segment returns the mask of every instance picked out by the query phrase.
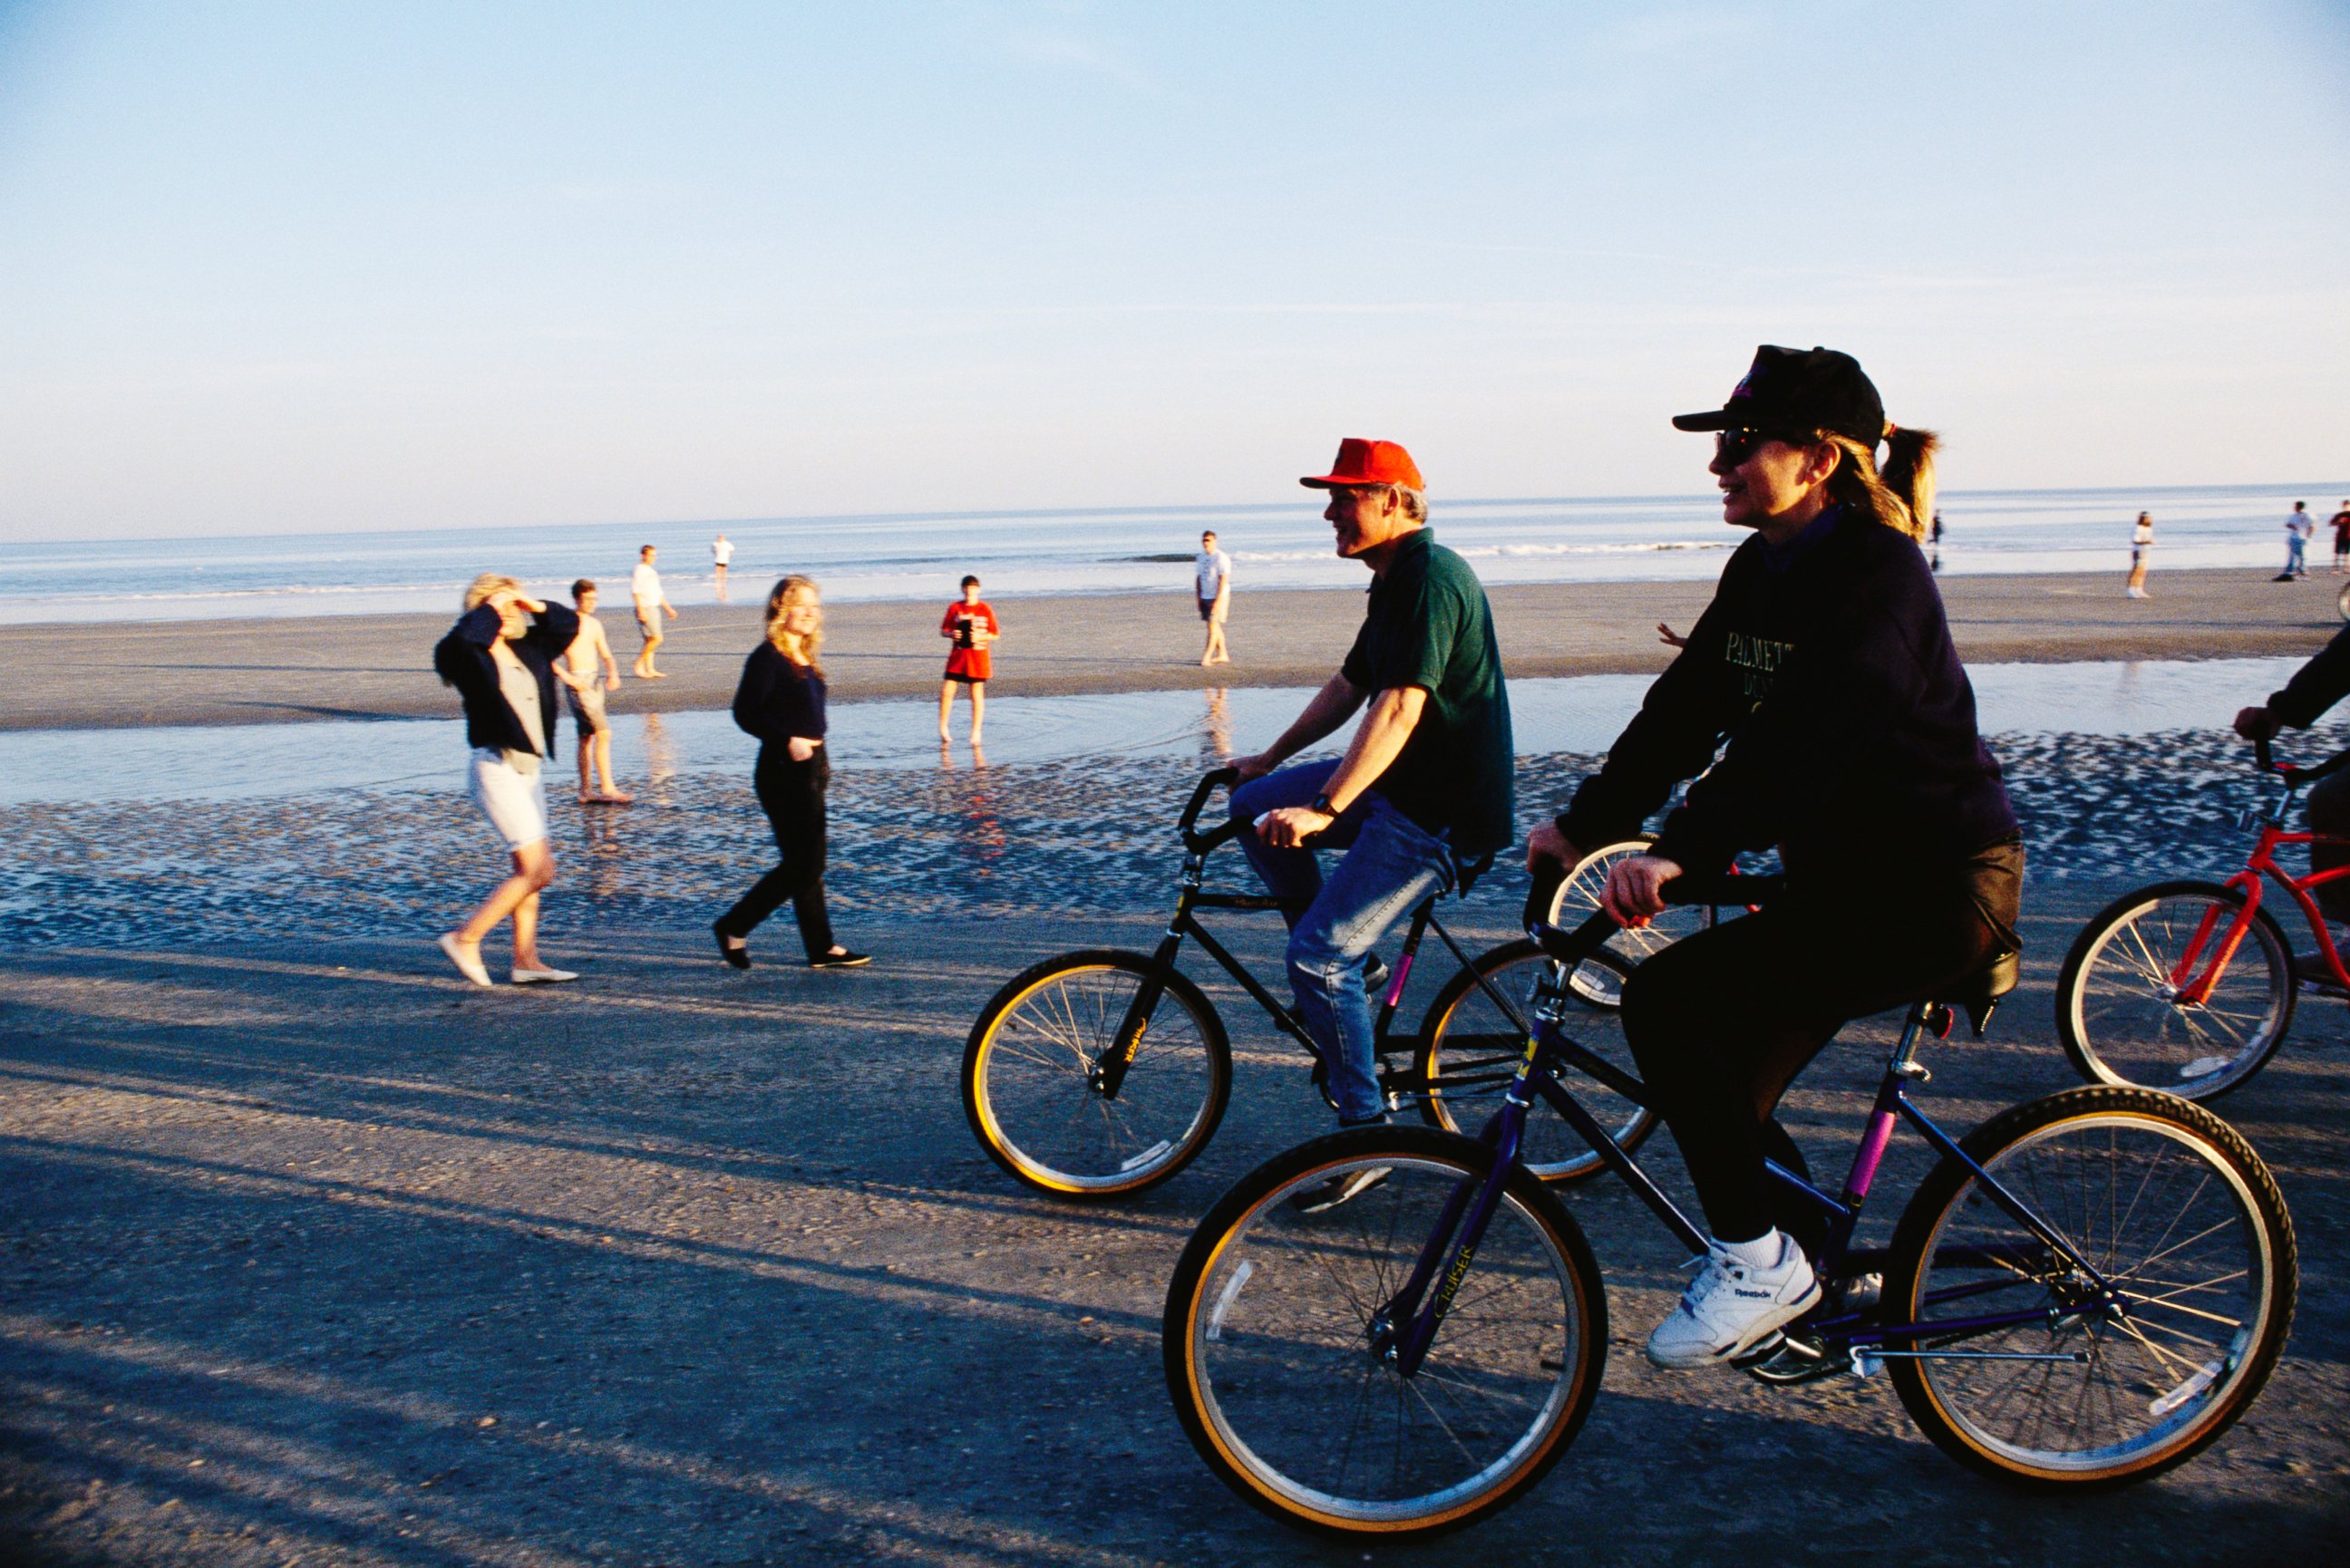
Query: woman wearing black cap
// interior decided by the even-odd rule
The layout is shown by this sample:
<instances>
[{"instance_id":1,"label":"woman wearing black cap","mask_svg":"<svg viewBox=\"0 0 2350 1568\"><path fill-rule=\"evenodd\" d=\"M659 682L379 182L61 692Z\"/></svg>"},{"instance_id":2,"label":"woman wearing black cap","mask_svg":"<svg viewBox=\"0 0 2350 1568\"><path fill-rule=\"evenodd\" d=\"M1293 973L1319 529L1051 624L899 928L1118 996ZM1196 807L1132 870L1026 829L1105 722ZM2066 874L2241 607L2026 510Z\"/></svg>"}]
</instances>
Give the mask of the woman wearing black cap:
<instances>
[{"instance_id":1,"label":"woman wearing black cap","mask_svg":"<svg viewBox=\"0 0 2350 1568\"><path fill-rule=\"evenodd\" d=\"M1596 774L1583 783L1567 811L1529 840L1529 860L1574 865L1580 851L1634 831L1681 781L1700 775L1648 853L1616 863L1602 898L1609 914L1637 924L1660 912L1662 885L1684 872L1718 873L1738 852L1777 847L1787 873L1785 892L1762 911L1687 937L1642 963L1625 988L1623 1019L1629 1044L1687 1161L1713 1235L1705 1268L1647 1345L1652 1362L1679 1369L1731 1360L1812 1307L1821 1293L1803 1248L1817 1227L1765 1173L1766 1157L1803 1173L1803 1158L1772 1114L1793 1078L1849 1020L1929 996L2013 947L2022 857L2016 821L1996 763L1979 736L1973 696L1919 541L1933 504L1935 436L1887 424L1877 390L1849 355L1763 347L1723 409L1674 419L1679 429L1718 431L1712 463L1727 524L1753 530L1726 566L1713 600Z\"/></svg>"}]
</instances>

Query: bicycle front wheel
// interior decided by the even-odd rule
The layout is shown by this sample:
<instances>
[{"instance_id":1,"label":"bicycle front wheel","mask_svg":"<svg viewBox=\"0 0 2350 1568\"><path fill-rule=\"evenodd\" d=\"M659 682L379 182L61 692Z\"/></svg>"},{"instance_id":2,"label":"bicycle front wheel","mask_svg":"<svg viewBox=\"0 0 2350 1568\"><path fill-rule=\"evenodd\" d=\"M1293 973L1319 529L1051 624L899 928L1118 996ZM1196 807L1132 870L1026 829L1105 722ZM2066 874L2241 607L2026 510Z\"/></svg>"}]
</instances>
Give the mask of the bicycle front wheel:
<instances>
[{"instance_id":1,"label":"bicycle front wheel","mask_svg":"<svg viewBox=\"0 0 2350 1568\"><path fill-rule=\"evenodd\" d=\"M1599 897L1613 865L1619 860L1653 851L1654 836L1641 835L1596 847L1580 858L1554 895L1546 923L1570 930L1599 909ZM1703 906L1670 906L1644 927L1622 929L1607 939L1607 948L1634 964L1681 938L1716 924L1716 909Z\"/></svg>"},{"instance_id":2,"label":"bicycle front wheel","mask_svg":"<svg viewBox=\"0 0 2350 1568\"><path fill-rule=\"evenodd\" d=\"M1138 994L1158 971L1154 959L1137 953L1097 950L1072 953L1037 964L1005 984L983 1010L967 1040L962 1086L966 1117L983 1148L1009 1175L1040 1191L1062 1198L1097 1199L1138 1192L1174 1176L1206 1146L1227 1106L1232 1075L1228 1040L1211 1003L1187 978L1170 970L1126 1073L1114 1096L1097 1085L1096 1071Z\"/></svg>"},{"instance_id":3,"label":"bicycle front wheel","mask_svg":"<svg viewBox=\"0 0 2350 1568\"><path fill-rule=\"evenodd\" d=\"M2076 1070L2090 1083L2158 1089L2192 1100L2214 1099L2250 1079L2276 1050L2290 1028L2296 996L2290 953L2282 930L2265 909L2256 911L2243 939L2199 1002L2181 996L2211 969L2243 909L2245 898L2237 890L2214 883L2177 880L2125 896L2098 913L2075 939L2060 973L2056 1005L2059 1039Z\"/></svg>"},{"instance_id":4,"label":"bicycle front wheel","mask_svg":"<svg viewBox=\"0 0 2350 1568\"><path fill-rule=\"evenodd\" d=\"M1432 1002L1421 1026L1414 1069L1424 1088L1423 1114L1430 1123L1451 1131L1473 1131L1482 1110L1492 1110L1523 1057L1527 1036L1477 981L1480 974L1533 1022L1539 990L1556 996L1555 1020L1574 1042L1636 1077L1638 1073L1620 1023L1621 992L1631 970L1624 959L1605 950L1582 961L1565 987L1553 990L1560 966L1531 940L1521 940L1478 956L1472 968L1456 974ZM1544 1103L1528 1112L1519 1158L1544 1182L1567 1182L1587 1179L1607 1168L1601 1156ZM1563 1084L1626 1151L1636 1149L1659 1123L1654 1112L1572 1068L1562 1076Z\"/></svg>"},{"instance_id":5,"label":"bicycle front wheel","mask_svg":"<svg viewBox=\"0 0 2350 1568\"><path fill-rule=\"evenodd\" d=\"M1500 1508L1539 1480L1572 1441L1599 1386L1607 1333L1598 1267L1573 1219L1539 1181L1513 1168L1466 1277L1420 1367L1406 1377L1377 1348L1386 1308L1410 1277L1455 1191L1485 1179L1493 1156L1481 1142L1424 1127L1381 1127L1332 1135L1280 1156L1244 1179L1207 1214L1187 1246L1170 1288L1161 1333L1165 1368L1180 1419L1207 1464L1243 1499L1280 1519L1333 1534L1399 1537L1460 1527ZM1372 1171L1385 1179L1333 1209L1304 1213L1299 1204L1335 1178Z\"/></svg>"},{"instance_id":6,"label":"bicycle front wheel","mask_svg":"<svg viewBox=\"0 0 2350 1568\"><path fill-rule=\"evenodd\" d=\"M2270 1375L2285 1342L2294 1304L2297 1252L2290 1219L2272 1178L2251 1147L2210 1111L2146 1089L2074 1088L2002 1114L1963 1140L1967 1154L2106 1281L2110 1290L1994 1202L1964 1163L1946 1158L1918 1189L1897 1229L1886 1286L1887 1310L1929 1328L1892 1348L1958 1354L1888 1361L1894 1384L1910 1415L1936 1445L1970 1469L2050 1490L2093 1489L2143 1480L2191 1459L2245 1412Z\"/></svg>"}]
</instances>

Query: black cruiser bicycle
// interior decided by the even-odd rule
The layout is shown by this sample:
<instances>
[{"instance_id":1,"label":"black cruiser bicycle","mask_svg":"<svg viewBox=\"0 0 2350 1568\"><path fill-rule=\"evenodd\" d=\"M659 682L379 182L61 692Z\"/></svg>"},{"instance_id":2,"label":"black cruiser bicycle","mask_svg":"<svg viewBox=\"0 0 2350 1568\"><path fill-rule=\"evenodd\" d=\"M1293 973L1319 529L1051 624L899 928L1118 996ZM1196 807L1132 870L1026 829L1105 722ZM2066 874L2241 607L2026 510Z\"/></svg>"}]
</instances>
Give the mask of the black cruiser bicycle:
<instances>
[{"instance_id":1,"label":"black cruiser bicycle","mask_svg":"<svg viewBox=\"0 0 2350 1568\"><path fill-rule=\"evenodd\" d=\"M1195 942L1310 1059L1311 1078L1328 1098L1321 1054L1288 1002L1262 982L1199 920L1202 910L1279 912L1282 901L1262 894L1211 891L1203 885L1208 857L1251 826L1232 820L1201 831L1198 817L1215 791L1236 782L1235 770L1219 769L1199 781L1176 825L1184 849L1174 912L1154 952L1083 949L1038 962L1004 984L982 1010L967 1039L961 1085L965 1115L982 1147L1011 1176L1037 1191L1076 1200L1136 1194L1176 1175L1209 1144L1227 1107L1232 1071L1231 1041L1215 1007L1178 965L1186 942ZM1472 957L1445 927L1431 898L1414 909L1376 1014L1380 1088L1390 1110L1414 1109L1432 1126L1451 1130L1461 1099L1496 1093L1514 1076L1524 1037L1503 1000L1525 993L1538 976L1589 1002L1594 1021L1584 1034L1586 1050L1628 1077L1629 1052L1610 1022L1634 955L1596 950L1569 971L1523 940ZM1539 1178L1560 1182L1596 1175L1603 1163L1556 1118L1545 1117L1527 1131L1526 1160ZM1416 1033L1395 1029L1407 981L1430 931L1461 966L1426 1009ZM1585 1085L1594 1111L1625 1147L1635 1147L1655 1125L1653 1114L1595 1079ZM1490 863L1490 857L1456 868L1454 894L1464 893Z\"/></svg>"}]
</instances>

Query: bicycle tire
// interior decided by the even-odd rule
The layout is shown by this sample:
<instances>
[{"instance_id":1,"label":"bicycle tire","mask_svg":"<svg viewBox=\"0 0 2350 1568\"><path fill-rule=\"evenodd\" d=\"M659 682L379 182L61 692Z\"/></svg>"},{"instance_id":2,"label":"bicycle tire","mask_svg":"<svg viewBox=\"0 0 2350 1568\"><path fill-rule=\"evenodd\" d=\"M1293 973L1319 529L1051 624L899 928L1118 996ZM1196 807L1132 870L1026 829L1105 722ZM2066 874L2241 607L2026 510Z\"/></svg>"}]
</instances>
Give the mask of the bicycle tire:
<instances>
[{"instance_id":1,"label":"bicycle tire","mask_svg":"<svg viewBox=\"0 0 2350 1568\"><path fill-rule=\"evenodd\" d=\"M1333 1134L1275 1157L1227 1191L1191 1234L1170 1283L1162 1322L1162 1361L1180 1422L1206 1463L1237 1494L1269 1515L1327 1536L1394 1540L1458 1529L1492 1513L1538 1482L1571 1444L1600 1387L1607 1345L1606 1298L1597 1265L1576 1222L1545 1186L1521 1168L1512 1171L1471 1273L1418 1376L1408 1382L1371 1355L1365 1331L1370 1311L1341 1269L1369 1282L1407 1277L1433 1219L1412 1230L1404 1216L1432 1213L1461 1180L1482 1180L1492 1168L1492 1150L1475 1140L1430 1128L1395 1126ZM1300 1217L1284 1198L1365 1164L1388 1168L1388 1180L1326 1214ZM1365 1443L1365 1481L1386 1470L1391 1492L1496 1455L1453 1485L1384 1500L1345 1491L1357 1442ZM1398 1424L1388 1465L1369 1462L1378 1435L1361 1431L1388 1418L1441 1429L1453 1443L1406 1446ZM1505 1296L1530 1308L1509 1320L1519 1332L1497 1335L1470 1312ZM1449 1410L1479 1410L1478 1427L1426 1417L1441 1398ZM1477 1370L1469 1358L1490 1358L1504 1371Z\"/></svg>"},{"instance_id":2,"label":"bicycle tire","mask_svg":"<svg viewBox=\"0 0 2350 1568\"><path fill-rule=\"evenodd\" d=\"M2181 962L2203 912L2219 905L2222 919L2231 922L2246 900L2241 892L2217 883L2182 878L2151 885L2111 902L2086 923L2067 951L2055 992L2058 1039L2076 1072L2088 1083L2153 1089L2197 1101L2215 1100L2248 1082L2272 1056L2290 1032L2297 990L2284 931L2266 908L2255 911L2252 927L2221 974L2207 1004L2182 1009L2168 997L2168 974Z\"/></svg>"},{"instance_id":3,"label":"bicycle tire","mask_svg":"<svg viewBox=\"0 0 2350 1568\"><path fill-rule=\"evenodd\" d=\"M966 1118L983 1148L1007 1174L1034 1189L1062 1199L1098 1199L1139 1193L1170 1178L1194 1159L1212 1137L1228 1105L1232 1074L1229 1042L1213 1006L1188 977L1170 970L1157 1011L1115 1101L1097 1092L1089 1082L1095 1058L1115 1033L1134 989L1158 970L1149 955L1113 950L1085 950L1043 961L1004 983L978 1015L967 1039L962 1075L962 1098ZM1068 983L1086 976L1123 977L1096 988L1091 996L1073 995ZM1159 1024L1170 1002L1187 1017L1191 1040ZM1028 1036L1039 1039L1039 1050L1026 1050Z\"/></svg>"},{"instance_id":4,"label":"bicycle tire","mask_svg":"<svg viewBox=\"0 0 2350 1568\"><path fill-rule=\"evenodd\" d=\"M1415 1076L1431 1086L1419 1106L1424 1121L1449 1131L1466 1133L1454 1110L1498 1101L1486 1097L1447 1099L1441 1089L1448 1048L1453 1052L1456 1075L1464 1064L1486 1078L1516 1066L1526 1041L1485 995L1475 976L1483 973L1510 997L1529 1006L1534 973L1556 967L1536 944L1523 939L1480 955L1440 991L1423 1019L1413 1060ZM1620 988L1631 967L1622 957L1604 950L1577 966L1570 994L1587 1004L1576 1012L1570 1033L1578 1043L1638 1076L1620 1023ZM1586 1179L1607 1168L1605 1159L1542 1103L1529 1112L1519 1161L1547 1183L1563 1184ZM1612 1134L1619 1148L1636 1150L1659 1125L1659 1117L1586 1076L1570 1075L1564 1084ZM1481 1084L1488 1096L1499 1091Z\"/></svg>"},{"instance_id":5,"label":"bicycle tire","mask_svg":"<svg viewBox=\"0 0 2350 1568\"><path fill-rule=\"evenodd\" d=\"M1584 855L1560 883L1552 899L1545 922L1570 930L1598 909L1598 893L1609 867L1617 859L1652 852L1656 836L1643 833L1601 846ZM1676 940L1717 923L1717 910L1708 906L1670 906L1644 927L1621 929L1607 939L1607 948L1635 964Z\"/></svg>"},{"instance_id":6,"label":"bicycle tire","mask_svg":"<svg viewBox=\"0 0 2350 1568\"><path fill-rule=\"evenodd\" d=\"M2152 1090L2103 1086L2069 1089L2000 1114L1960 1141L1965 1150L2127 1295L2126 1321L2060 1315L2068 1297L2077 1303L2085 1279L1979 1191L1973 1171L1946 1157L1918 1187L1897 1228L1886 1278L1886 1310L1910 1320L2050 1305L2035 1322L1950 1340L1912 1335L1900 1349L1955 1343L1979 1350L2087 1355L2087 1363L1888 1360L1893 1383L1908 1412L1936 1447L1971 1469L2038 1490L2102 1490L2150 1478L2194 1458L2248 1409L2282 1355L2293 1313L2298 1256L2290 1216L2272 1175L2249 1145L2212 1111ZM2085 1430L2075 1448L2049 1443L2049 1427L2065 1422ZM1973 1293L1934 1305L1933 1290L1968 1291ZM2182 1184L2189 1189L2176 1214L2169 1208Z\"/></svg>"}]
</instances>

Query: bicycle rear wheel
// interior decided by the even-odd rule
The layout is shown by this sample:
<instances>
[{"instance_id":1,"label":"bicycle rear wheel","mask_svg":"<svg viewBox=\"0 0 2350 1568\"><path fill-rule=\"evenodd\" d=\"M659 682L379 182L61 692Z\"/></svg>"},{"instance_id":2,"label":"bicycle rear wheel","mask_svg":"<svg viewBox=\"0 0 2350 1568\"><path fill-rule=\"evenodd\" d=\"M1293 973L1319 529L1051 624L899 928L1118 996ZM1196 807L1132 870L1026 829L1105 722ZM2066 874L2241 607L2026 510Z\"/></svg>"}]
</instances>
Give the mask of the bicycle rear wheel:
<instances>
[{"instance_id":1,"label":"bicycle rear wheel","mask_svg":"<svg viewBox=\"0 0 2350 1568\"><path fill-rule=\"evenodd\" d=\"M1474 977L1481 973L1533 1021L1538 987L1555 977L1560 966L1531 940L1521 940L1481 955L1451 980L1431 1003L1420 1028L1414 1071L1427 1087L1421 1108L1427 1121L1451 1131L1473 1131L1482 1110L1489 1111L1523 1058L1527 1035L1499 1008ZM1555 1006L1558 1022L1572 1040L1634 1076L1638 1074L1620 1022L1620 996L1630 965L1617 954L1603 950L1580 963ZM1607 1168L1601 1156L1545 1105L1536 1105L1528 1114L1519 1161L1546 1182L1567 1182L1587 1179ZM1626 1150L1636 1149L1659 1124L1656 1114L1571 1068L1561 1081Z\"/></svg>"},{"instance_id":2,"label":"bicycle rear wheel","mask_svg":"<svg viewBox=\"0 0 2350 1568\"><path fill-rule=\"evenodd\" d=\"M1594 848L1578 861L1555 893L1546 922L1570 930L1599 909L1599 898L1610 867L1619 859L1652 852L1654 836L1640 835ZM1634 965L1675 940L1716 923L1716 910L1705 906L1670 906L1644 927L1621 929L1607 940L1607 947Z\"/></svg>"},{"instance_id":3,"label":"bicycle rear wheel","mask_svg":"<svg viewBox=\"0 0 2350 1568\"><path fill-rule=\"evenodd\" d=\"M2195 1101L2214 1099L2246 1082L2272 1055L2289 1031L2296 996L2290 953L2282 930L2264 909L2256 912L2245 937L2200 1003L2181 1001L2180 989L2203 975L2244 906L2244 895L2214 882L2176 881L2154 885L2119 898L2092 919L2074 940L2060 973L2056 1006L2059 1038L2076 1070L2090 1083L2157 1089Z\"/></svg>"},{"instance_id":4,"label":"bicycle rear wheel","mask_svg":"<svg viewBox=\"0 0 2350 1568\"><path fill-rule=\"evenodd\" d=\"M1171 970L1116 1096L1097 1088L1093 1076L1137 994L1157 971L1152 958L1133 952L1088 950L1045 961L1007 982L983 1010L967 1040L961 1090L967 1119L983 1148L1009 1175L1056 1198L1097 1199L1138 1192L1171 1177L1205 1147L1226 1108L1232 1077L1228 1040L1211 1003L1187 978Z\"/></svg>"},{"instance_id":5,"label":"bicycle rear wheel","mask_svg":"<svg viewBox=\"0 0 2350 1568\"><path fill-rule=\"evenodd\" d=\"M1967 1153L2116 1288L2116 1300L2105 1303L2093 1279L1998 1206L1962 1162L1945 1158L1918 1189L1896 1231L1886 1285L1886 1311L1950 1327L1899 1342L1894 1348L1960 1350L1972 1357L1888 1361L1894 1384L1909 1413L1936 1446L1973 1469L2049 1490L2097 1489L2145 1479L2185 1461L2218 1438L2250 1407L2281 1355L2293 1312L2297 1252L2290 1219L2272 1176L2251 1148L2212 1112L2148 1090L2099 1087L2069 1090L2004 1112L1962 1140ZM2022 1320L1992 1329L1960 1324L2012 1313Z\"/></svg>"},{"instance_id":6,"label":"bicycle rear wheel","mask_svg":"<svg viewBox=\"0 0 2350 1568\"><path fill-rule=\"evenodd\" d=\"M1234 1186L1193 1231L1170 1288L1161 1334L1166 1376L1183 1428L1209 1466L1247 1501L1284 1521L1337 1535L1398 1537L1460 1527L1501 1508L1546 1474L1579 1429L1600 1384L1607 1336L1605 1300L1597 1267L1574 1220L1537 1179L1513 1169L1466 1279L1421 1367L1408 1378L1372 1351L1376 1318L1409 1279L1451 1194L1491 1171L1492 1151L1471 1139L1421 1127L1384 1127L1332 1135L1277 1157ZM1385 1169L1385 1181L1320 1214L1301 1214L1291 1200L1336 1176Z\"/></svg>"}]
</instances>

